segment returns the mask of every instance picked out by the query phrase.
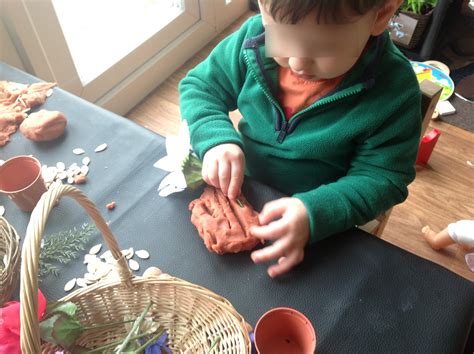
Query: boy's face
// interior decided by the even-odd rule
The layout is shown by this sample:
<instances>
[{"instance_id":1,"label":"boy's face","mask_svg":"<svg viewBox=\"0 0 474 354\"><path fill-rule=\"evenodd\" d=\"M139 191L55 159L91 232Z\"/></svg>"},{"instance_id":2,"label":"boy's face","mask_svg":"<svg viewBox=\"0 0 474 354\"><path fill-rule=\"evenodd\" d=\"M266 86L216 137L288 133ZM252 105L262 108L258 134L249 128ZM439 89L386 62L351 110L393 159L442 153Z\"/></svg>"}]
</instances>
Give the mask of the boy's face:
<instances>
[{"instance_id":1,"label":"boy's face","mask_svg":"<svg viewBox=\"0 0 474 354\"><path fill-rule=\"evenodd\" d=\"M334 78L344 74L350 70L359 58L370 36L374 33L374 29L377 19L377 10L372 10L362 16L352 16L345 24L329 24L316 22L316 14L310 13L302 20L293 25L277 23L259 0L263 23L265 27L267 56L272 57L280 66L289 68L297 75L306 80L317 80Z\"/></svg>"}]
</instances>

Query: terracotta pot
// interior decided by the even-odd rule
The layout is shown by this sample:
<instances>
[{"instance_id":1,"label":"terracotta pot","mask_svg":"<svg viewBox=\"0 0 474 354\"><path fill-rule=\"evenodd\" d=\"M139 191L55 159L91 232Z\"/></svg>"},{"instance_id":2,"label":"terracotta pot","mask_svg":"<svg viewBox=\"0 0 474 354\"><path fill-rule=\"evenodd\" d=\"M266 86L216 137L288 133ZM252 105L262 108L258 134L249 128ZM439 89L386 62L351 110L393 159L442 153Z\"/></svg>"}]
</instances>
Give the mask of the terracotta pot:
<instances>
[{"instance_id":1,"label":"terracotta pot","mask_svg":"<svg viewBox=\"0 0 474 354\"><path fill-rule=\"evenodd\" d=\"M36 158L29 156L16 156L6 161L0 167L0 192L5 193L22 211L32 211L41 197L43 193L48 191L41 175L41 164Z\"/></svg>"},{"instance_id":2,"label":"terracotta pot","mask_svg":"<svg viewBox=\"0 0 474 354\"><path fill-rule=\"evenodd\" d=\"M282 307L275 308L265 313L259 320L255 328L255 346L259 354L313 354L316 349L316 333L310 321L301 313L294 309Z\"/></svg>"}]
</instances>

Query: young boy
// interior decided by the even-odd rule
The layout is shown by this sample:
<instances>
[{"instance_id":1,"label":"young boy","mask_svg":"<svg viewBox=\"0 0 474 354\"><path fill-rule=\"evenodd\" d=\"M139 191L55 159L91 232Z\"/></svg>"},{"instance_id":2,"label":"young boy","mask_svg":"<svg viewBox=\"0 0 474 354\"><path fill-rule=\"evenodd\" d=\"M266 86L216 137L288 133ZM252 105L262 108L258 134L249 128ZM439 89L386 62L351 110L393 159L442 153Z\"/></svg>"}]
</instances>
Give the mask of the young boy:
<instances>
[{"instance_id":1,"label":"young boy","mask_svg":"<svg viewBox=\"0 0 474 354\"><path fill-rule=\"evenodd\" d=\"M221 42L205 61L189 72L180 84L181 111L190 128L192 146L203 162L203 178L209 184L221 189L230 198L236 198L240 191L244 173L291 196L267 203L259 215L261 226L252 229L253 236L273 242L268 247L252 252L253 262L277 261L267 269L271 278L284 273L303 260L305 245L367 222L406 198L408 185L415 177L414 165L419 141L421 121L421 96L415 76L408 61L393 45L385 29L389 20L399 7L402 0L259 0L261 15L253 16L236 32ZM242 116L237 133L228 117L228 112L238 108Z\"/></svg>"}]
</instances>

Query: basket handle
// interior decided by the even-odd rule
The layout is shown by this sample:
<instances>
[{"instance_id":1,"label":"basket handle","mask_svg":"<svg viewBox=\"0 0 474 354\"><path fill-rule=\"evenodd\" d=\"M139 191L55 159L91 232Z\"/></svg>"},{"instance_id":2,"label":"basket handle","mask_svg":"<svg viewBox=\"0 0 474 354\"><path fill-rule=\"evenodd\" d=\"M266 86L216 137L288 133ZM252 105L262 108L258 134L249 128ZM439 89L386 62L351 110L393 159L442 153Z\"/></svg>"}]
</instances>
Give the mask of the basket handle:
<instances>
[{"instance_id":1,"label":"basket handle","mask_svg":"<svg viewBox=\"0 0 474 354\"><path fill-rule=\"evenodd\" d=\"M132 286L131 280L133 276L126 262L110 229L94 203L87 198L79 189L68 185L60 185L51 188L42 195L31 215L31 216L22 250L20 294L21 348L23 353L41 353L41 347L38 316L38 301L37 297L38 289L38 279L40 246L46 222L51 211L54 206L59 199L64 196L71 197L83 207L94 222L96 226L101 232L106 243L117 263L120 281L127 286Z\"/></svg>"}]
</instances>

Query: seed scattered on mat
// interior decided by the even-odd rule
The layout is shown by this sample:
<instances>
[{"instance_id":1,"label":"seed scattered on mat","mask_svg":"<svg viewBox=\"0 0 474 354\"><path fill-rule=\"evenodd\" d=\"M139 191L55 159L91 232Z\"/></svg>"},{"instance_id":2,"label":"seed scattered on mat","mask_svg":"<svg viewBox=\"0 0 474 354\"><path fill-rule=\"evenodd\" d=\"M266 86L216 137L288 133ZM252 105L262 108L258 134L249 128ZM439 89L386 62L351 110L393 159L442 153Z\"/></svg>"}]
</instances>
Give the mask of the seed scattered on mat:
<instances>
[{"instance_id":1,"label":"seed scattered on mat","mask_svg":"<svg viewBox=\"0 0 474 354\"><path fill-rule=\"evenodd\" d=\"M74 278L70 280L65 284L64 289L64 290L68 292L69 291L73 289L76 284L76 278Z\"/></svg>"},{"instance_id":2,"label":"seed scattered on mat","mask_svg":"<svg viewBox=\"0 0 474 354\"><path fill-rule=\"evenodd\" d=\"M134 259L129 259L129 263L130 269L135 270L133 271L138 271L140 267L137 261L133 260Z\"/></svg>"},{"instance_id":3,"label":"seed scattered on mat","mask_svg":"<svg viewBox=\"0 0 474 354\"><path fill-rule=\"evenodd\" d=\"M137 250L135 253L137 256L138 257L142 259L148 259L150 256L148 252L149 251L143 250Z\"/></svg>"},{"instance_id":4,"label":"seed scattered on mat","mask_svg":"<svg viewBox=\"0 0 474 354\"><path fill-rule=\"evenodd\" d=\"M76 155L80 155L85 153L85 151L81 148L75 148L74 150L73 148L73 153Z\"/></svg>"},{"instance_id":5,"label":"seed scattered on mat","mask_svg":"<svg viewBox=\"0 0 474 354\"><path fill-rule=\"evenodd\" d=\"M116 207L116 203L113 201L111 202L107 204L106 203L106 208L110 210L112 210Z\"/></svg>"},{"instance_id":6,"label":"seed scattered on mat","mask_svg":"<svg viewBox=\"0 0 474 354\"><path fill-rule=\"evenodd\" d=\"M103 143L96 147L94 151L97 152L101 152L105 150L107 148L107 144L105 143Z\"/></svg>"},{"instance_id":7,"label":"seed scattered on mat","mask_svg":"<svg viewBox=\"0 0 474 354\"><path fill-rule=\"evenodd\" d=\"M89 165L91 160L90 158L86 156L86 158L85 156L82 160L82 164L87 166Z\"/></svg>"},{"instance_id":8,"label":"seed scattered on mat","mask_svg":"<svg viewBox=\"0 0 474 354\"><path fill-rule=\"evenodd\" d=\"M1 205L0 206L0 217L4 215L5 213L5 207Z\"/></svg>"},{"instance_id":9,"label":"seed scattered on mat","mask_svg":"<svg viewBox=\"0 0 474 354\"><path fill-rule=\"evenodd\" d=\"M91 248L89 252L90 255L95 255L99 253L102 247L102 244L98 244L92 247Z\"/></svg>"}]
</instances>

